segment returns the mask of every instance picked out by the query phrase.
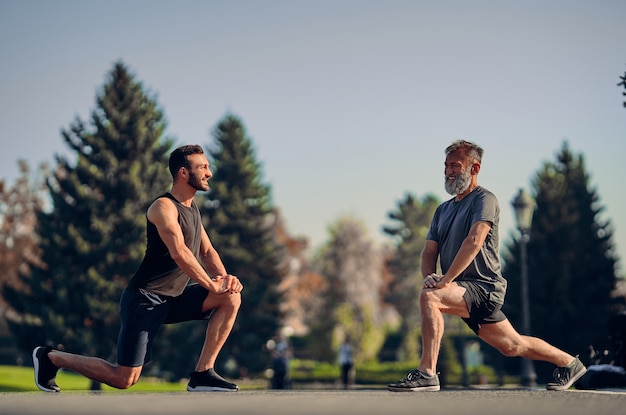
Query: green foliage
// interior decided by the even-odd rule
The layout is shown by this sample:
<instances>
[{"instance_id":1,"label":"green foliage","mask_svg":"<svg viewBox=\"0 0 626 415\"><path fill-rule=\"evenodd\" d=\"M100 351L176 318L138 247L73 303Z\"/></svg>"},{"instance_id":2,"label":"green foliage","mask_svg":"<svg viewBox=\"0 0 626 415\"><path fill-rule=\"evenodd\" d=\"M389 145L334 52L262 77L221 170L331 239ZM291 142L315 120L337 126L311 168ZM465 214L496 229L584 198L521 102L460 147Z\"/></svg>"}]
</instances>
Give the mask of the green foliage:
<instances>
[{"instance_id":1,"label":"green foliage","mask_svg":"<svg viewBox=\"0 0 626 415\"><path fill-rule=\"evenodd\" d=\"M574 156L565 142L554 163L546 163L533 182L536 205L528 246L529 298L531 314L531 333L573 354L585 354L589 345L607 338L607 320L613 312L611 294L616 282L616 263L612 241L612 229L610 223L599 218L602 211L596 191L588 185L589 180L582 155ZM519 242L516 238L508 248L503 275L509 280L509 288L504 310L515 325L520 326L521 292L520 283Z\"/></svg>"},{"instance_id":2,"label":"green foliage","mask_svg":"<svg viewBox=\"0 0 626 415\"><path fill-rule=\"evenodd\" d=\"M50 211L39 212L38 227L43 264L31 263L32 273L21 278L29 289L23 292L12 291L5 294L11 305L22 317L12 323L11 328L25 356L37 344L62 344L70 351L113 359L119 323L118 304L121 291L141 261L145 245L145 209L153 197L164 191L170 180L166 167L168 154L172 141L163 137L166 122L155 100L144 93L142 85L137 82L122 63L116 63L102 91L97 98L97 108L92 112L90 128L78 119L61 136L74 155L73 161L57 155L57 165L48 183L51 205Z\"/></svg>"},{"instance_id":3,"label":"green foliage","mask_svg":"<svg viewBox=\"0 0 626 415\"><path fill-rule=\"evenodd\" d=\"M355 354L355 363L371 362L377 360L377 355L384 343L386 334L384 330L376 324L373 313L374 307L370 304L352 304L347 302L338 306L335 311L335 320L337 324L336 330L336 334L333 339L333 349L338 350L339 346L343 341L347 333L358 346L358 353Z\"/></svg>"},{"instance_id":4,"label":"green foliage","mask_svg":"<svg viewBox=\"0 0 626 415\"><path fill-rule=\"evenodd\" d=\"M20 275L28 272L29 268L28 264L39 261L40 255L38 248L38 237L35 232L37 214L44 209L47 190L45 183L48 172L47 164L41 164L34 179L30 178L31 170L26 160L18 160L20 175L11 186L0 178L0 262L2 269L0 276L0 293L6 291L3 297L11 296L15 290L22 291L27 288L21 283ZM13 348L2 347L2 342L6 339L13 343L6 318L10 312L0 317L0 359L7 357L5 361L10 362L15 362L19 360ZM7 310L7 303L4 298L0 298L0 310Z\"/></svg>"},{"instance_id":5,"label":"green foliage","mask_svg":"<svg viewBox=\"0 0 626 415\"><path fill-rule=\"evenodd\" d=\"M382 255L372 242L361 222L351 217L342 217L329 228L331 238L317 254L314 264L315 269L328 280L328 289L322 293L324 304L315 324L311 328L315 342L315 358L326 361L335 361L338 346L346 333L351 336L355 360L366 361L374 359L384 342L385 321L380 318L380 288L382 284ZM333 332L337 334L333 339Z\"/></svg>"},{"instance_id":6,"label":"green foliage","mask_svg":"<svg viewBox=\"0 0 626 415\"><path fill-rule=\"evenodd\" d=\"M394 277L385 300L394 305L402 317L400 332L403 333L400 354L409 360L418 359L419 345L417 341L420 331L419 293L421 289L421 254L430 225L430 222L439 203L438 199L432 195L426 195L420 202L412 193L407 193L404 199L398 202L397 210L388 213L388 218L393 222L383 227L384 232L390 236L395 242L395 248L392 256L388 262L388 267Z\"/></svg>"},{"instance_id":7,"label":"green foliage","mask_svg":"<svg viewBox=\"0 0 626 415\"><path fill-rule=\"evenodd\" d=\"M359 363L355 366L356 384L384 384L402 379L408 371L417 367L418 362L414 361L394 362L388 362L380 363L371 361L367 363ZM309 360L292 359L290 377L293 382L316 382L329 383L337 381L340 375L340 368L336 363L324 362Z\"/></svg>"},{"instance_id":8,"label":"green foliage","mask_svg":"<svg viewBox=\"0 0 626 415\"><path fill-rule=\"evenodd\" d=\"M624 76L620 76L620 79L623 81L616 85L619 86L623 86L624 88L624 92L622 92L622 95L626 97L626 72L624 72ZM626 108L626 101L624 101L624 108Z\"/></svg>"},{"instance_id":9,"label":"green foliage","mask_svg":"<svg viewBox=\"0 0 626 415\"><path fill-rule=\"evenodd\" d=\"M418 361L405 361L401 362L376 362L360 363L355 366L355 385L374 385L382 387L387 384L404 378L408 371L417 367L419 363ZM333 363L308 360L295 359L291 361L290 378L293 383L298 384L316 383L331 384L338 382L340 374L339 366ZM497 375L493 367L481 365L471 368L468 372L468 384L488 383L493 385L498 383ZM463 379L461 366L457 364L450 369L446 376L447 381L446 386L458 386L463 384ZM518 379L508 378L509 383L517 383Z\"/></svg>"},{"instance_id":10,"label":"green foliage","mask_svg":"<svg viewBox=\"0 0 626 415\"><path fill-rule=\"evenodd\" d=\"M292 359L290 363L290 372L289 376L292 382L333 382L339 378L340 374L340 370L337 364L329 362L322 362L311 360Z\"/></svg>"},{"instance_id":11,"label":"green foliage","mask_svg":"<svg viewBox=\"0 0 626 415\"><path fill-rule=\"evenodd\" d=\"M420 362L408 360L409 361L397 362L386 362L382 363L372 362L358 365L355 369L355 383L362 384L385 384L397 381L405 377L408 371L417 367Z\"/></svg>"}]
</instances>

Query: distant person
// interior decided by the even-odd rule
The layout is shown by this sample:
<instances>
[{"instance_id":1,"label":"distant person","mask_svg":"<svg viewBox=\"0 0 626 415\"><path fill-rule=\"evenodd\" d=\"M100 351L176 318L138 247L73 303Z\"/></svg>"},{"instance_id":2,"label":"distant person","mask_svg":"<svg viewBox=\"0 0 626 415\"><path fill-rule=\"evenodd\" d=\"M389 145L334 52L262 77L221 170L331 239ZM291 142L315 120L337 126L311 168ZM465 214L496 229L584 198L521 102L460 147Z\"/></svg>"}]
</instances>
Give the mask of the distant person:
<instances>
[{"instance_id":1,"label":"distant person","mask_svg":"<svg viewBox=\"0 0 626 415\"><path fill-rule=\"evenodd\" d=\"M212 173L201 146L187 145L176 149L170 154L169 167L173 180L170 192L158 196L147 209L147 247L143 261L121 295L120 306L121 327L117 344L117 364L112 364L102 359L63 352L48 346L36 347L32 353L36 386L44 392L60 392L56 377L58 369L65 368L91 379L119 389L129 388L139 380L144 364L150 360L150 352L155 336L161 325L193 320L208 320L204 343L195 370L190 375L187 391L238 391L238 386L224 379L214 371L215 360L232 330L241 302L242 285L238 278L227 273L202 224L199 210L193 199L197 191L207 191Z\"/></svg>"},{"instance_id":2,"label":"distant person","mask_svg":"<svg viewBox=\"0 0 626 415\"><path fill-rule=\"evenodd\" d=\"M412 370L400 382L388 384L388 390L397 392L428 391L438 391L440 387L436 366L444 329L443 313L460 316L480 338L497 349L506 356L519 356L529 359L547 361L557 366L554 372L554 380L546 385L547 390L566 390L587 372L580 360L538 338L519 334L512 326L501 310L505 297L507 283L501 274L498 227L499 219L499 206L496 197L488 190L478 185L477 175L480 171L483 149L472 142L458 140L445 149L445 190L455 197L441 204L435 212L421 256L421 271L424 278L420 299L422 322L422 355L418 368ZM442 269L442 274L435 273L438 258Z\"/></svg>"},{"instance_id":3,"label":"distant person","mask_svg":"<svg viewBox=\"0 0 626 415\"><path fill-rule=\"evenodd\" d=\"M350 336L346 335L342 343L339 348L338 359L338 363L340 368L340 372L341 380L344 389L348 389L351 383L351 371L354 365L353 352L353 348L351 342Z\"/></svg>"},{"instance_id":4,"label":"distant person","mask_svg":"<svg viewBox=\"0 0 626 415\"><path fill-rule=\"evenodd\" d=\"M271 358L273 375L272 376L272 389L289 389L289 375L290 363L292 355L292 347L288 338L284 333L280 332L277 337L271 350Z\"/></svg>"}]
</instances>

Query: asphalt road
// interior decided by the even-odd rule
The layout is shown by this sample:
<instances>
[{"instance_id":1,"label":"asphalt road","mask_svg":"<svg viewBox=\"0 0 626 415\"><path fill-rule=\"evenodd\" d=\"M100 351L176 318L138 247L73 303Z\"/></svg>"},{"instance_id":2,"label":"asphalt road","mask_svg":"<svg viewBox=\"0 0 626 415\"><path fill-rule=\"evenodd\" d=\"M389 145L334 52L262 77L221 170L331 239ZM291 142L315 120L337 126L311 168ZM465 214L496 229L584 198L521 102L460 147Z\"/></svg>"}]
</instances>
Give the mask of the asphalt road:
<instances>
[{"instance_id":1,"label":"asphalt road","mask_svg":"<svg viewBox=\"0 0 626 415\"><path fill-rule=\"evenodd\" d=\"M443 390L438 392L394 393L383 390L337 390L241 391L233 393L217 392L195 393L184 392L168 393L106 393L72 392L52 393L34 392L0 393L0 415L26 414L49 415L64 414L88 415L149 414L154 415L213 414L217 415L236 414L257 415L262 414L283 415L356 414L360 415L423 414L428 415L447 414L462 415L466 414L479 415L538 415L549 414L586 415L615 415L626 414L626 391L585 391L573 390L558 392L535 389L467 389Z\"/></svg>"}]
</instances>

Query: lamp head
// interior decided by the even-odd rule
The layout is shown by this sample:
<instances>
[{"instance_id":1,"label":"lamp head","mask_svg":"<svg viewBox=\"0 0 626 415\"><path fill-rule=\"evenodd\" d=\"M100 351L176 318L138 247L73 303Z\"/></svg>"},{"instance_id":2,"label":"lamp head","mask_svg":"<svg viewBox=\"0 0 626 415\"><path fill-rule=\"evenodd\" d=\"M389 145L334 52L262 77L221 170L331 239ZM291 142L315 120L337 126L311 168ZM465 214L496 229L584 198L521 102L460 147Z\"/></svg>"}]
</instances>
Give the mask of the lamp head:
<instances>
[{"instance_id":1,"label":"lamp head","mask_svg":"<svg viewBox=\"0 0 626 415\"><path fill-rule=\"evenodd\" d=\"M534 210L534 201L530 195L524 191L524 189L520 188L518 193L512 201L511 203L514 209L517 227L523 233L529 231L531 227Z\"/></svg>"}]
</instances>

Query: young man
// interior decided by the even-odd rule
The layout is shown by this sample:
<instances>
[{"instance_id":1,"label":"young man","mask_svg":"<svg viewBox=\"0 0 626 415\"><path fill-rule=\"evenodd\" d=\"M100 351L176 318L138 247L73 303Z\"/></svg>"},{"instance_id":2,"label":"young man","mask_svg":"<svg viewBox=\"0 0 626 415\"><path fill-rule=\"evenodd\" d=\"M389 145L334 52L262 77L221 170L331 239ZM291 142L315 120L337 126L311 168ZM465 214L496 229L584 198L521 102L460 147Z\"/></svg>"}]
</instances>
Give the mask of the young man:
<instances>
[{"instance_id":1,"label":"young man","mask_svg":"<svg viewBox=\"0 0 626 415\"><path fill-rule=\"evenodd\" d=\"M150 360L150 350L160 325L193 320L209 320L204 343L199 359L187 387L187 391L238 391L238 386L227 381L214 371L215 361L233 327L241 302L242 285L238 278L228 273L202 225L199 211L194 201L195 192L209 190L208 180L213 176L201 146L187 145L174 150L169 157L169 169L173 178L171 190L155 199L147 211L147 246L144 259L121 296L120 305L121 328L118 339L118 359L116 365L99 358L83 356L59 351L48 346L35 348L32 354L37 388L47 392L60 392L55 379L58 368L65 368L116 388L127 389L139 380L144 364ZM188 284L192 279L196 284Z\"/></svg>"},{"instance_id":2,"label":"young man","mask_svg":"<svg viewBox=\"0 0 626 415\"><path fill-rule=\"evenodd\" d=\"M441 204L435 212L421 256L421 270L424 280L420 300L422 320L422 357L418 368L410 371L403 380L388 385L389 391L438 391L440 387L436 366L441 341L444 329L443 313L460 316L480 338L507 356L521 356L528 359L548 361L556 365L554 381L547 384L547 390L566 390L585 373L586 369L579 359L535 337L520 335L512 326L501 310L504 301L507 283L501 274L498 227L499 219L499 206L496 197L486 189L478 185L477 176L480 171L483 149L474 143L458 140L445 149L445 190L455 197ZM440 260L442 274L436 274L436 259Z\"/></svg>"}]
</instances>

